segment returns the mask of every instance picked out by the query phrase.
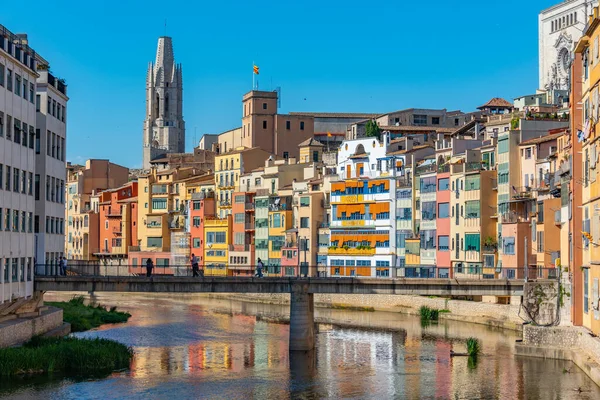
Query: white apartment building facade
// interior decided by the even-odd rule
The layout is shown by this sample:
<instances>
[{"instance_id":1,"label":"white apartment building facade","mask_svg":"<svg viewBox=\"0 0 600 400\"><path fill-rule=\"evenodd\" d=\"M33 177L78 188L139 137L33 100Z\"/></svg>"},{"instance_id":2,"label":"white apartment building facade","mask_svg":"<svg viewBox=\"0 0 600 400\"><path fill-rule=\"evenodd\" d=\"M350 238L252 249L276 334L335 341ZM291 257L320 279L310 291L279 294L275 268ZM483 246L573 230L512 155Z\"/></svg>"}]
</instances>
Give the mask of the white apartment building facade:
<instances>
[{"instance_id":1,"label":"white apartment building facade","mask_svg":"<svg viewBox=\"0 0 600 400\"><path fill-rule=\"evenodd\" d=\"M34 226L35 236L35 255L37 264L47 265L49 270L56 270L59 260L64 255L65 241L65 219L66 165L66 131L67 87L64 81L57 78L40 62L38 69L39 76L37 80L36 101L37 116L35 133L36 137L35 150L36 154L35 177L35 198L36 202Z\"/></svg>"},{"instance_id":2,"label":"white apartment building facade","mask_svg":"<svg viewBox=\"0 0 600 400\"><path fill-rule=\"evenodd\" d=\"M35 170L35 128L36 122L35 91L39 56L27 44L26 37L13 34L0 24L0 225L0 304L33 295L33 267L35 262L33 225L35 206L33 182Z\"/></svg>"}]
</instances>

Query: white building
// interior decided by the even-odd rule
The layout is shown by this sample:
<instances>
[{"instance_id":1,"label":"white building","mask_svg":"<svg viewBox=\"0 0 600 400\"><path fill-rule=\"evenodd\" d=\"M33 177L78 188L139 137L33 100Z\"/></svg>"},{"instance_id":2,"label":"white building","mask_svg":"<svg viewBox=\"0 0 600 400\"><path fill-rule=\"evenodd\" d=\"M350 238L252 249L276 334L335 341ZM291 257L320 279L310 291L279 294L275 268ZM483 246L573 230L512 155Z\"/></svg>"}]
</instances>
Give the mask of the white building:
<instances>
[{"instance_id":1,"label":"white building","mask_svg":"<svg viewBox=\"0 0 600 400\"><path fill-rule=\"evenodd\" d=\"M540 12L539 17L539 89L546 90L554 89L563 90L568 90L570 83L570 66L573 55L572 53L575 45L582 35L583 30L587 22L587 16L592 12L592 8L598 4L598 0L566 0Z\"/></svg>"},{"instance_id":2,"label":"white building","mask_svg":"<svg viewBox=\"0 0 600 400\"><path fill-rule=\"evenodd\" d=\"M151 160L164 157L165 153L185 153L185 126L182 109L182 66L175 63L171 37L159 37L155 64L150 64L147 72L146 93L146 117L144 122L143 143L143 168L149 169Z\"/></svg>"},{"instance_id":3,"label":"white building","mask_svg":"<svg viewBox=\"0 0 600 400\"><path fill-rule=\"evenodd\" d=\"M34 236L33 229L33 220L35 205L33 182L35 169L35 130L36 120L35 93L38 57L33 49L29 48L25 36L13 34L0 24L0 253L0 303L33 295Z\"/></svg>"},{"instance_id":4,"label":"white building","mask_svg":"<svg viewBox=\"0 0 600 400\"><path fill-rule=\"evenodd\" d=\"M35 233L35 255L37 264L52 265L56 271L59 260L63 255L65 244L65 220L66 162L66 133L67 87L64 81L55 77L43 63L43 60L38 59L38 73L36 97L37 124L35 129L36 141L35 196L36 204L34 229Z\"/></svg>"}]
</instances>

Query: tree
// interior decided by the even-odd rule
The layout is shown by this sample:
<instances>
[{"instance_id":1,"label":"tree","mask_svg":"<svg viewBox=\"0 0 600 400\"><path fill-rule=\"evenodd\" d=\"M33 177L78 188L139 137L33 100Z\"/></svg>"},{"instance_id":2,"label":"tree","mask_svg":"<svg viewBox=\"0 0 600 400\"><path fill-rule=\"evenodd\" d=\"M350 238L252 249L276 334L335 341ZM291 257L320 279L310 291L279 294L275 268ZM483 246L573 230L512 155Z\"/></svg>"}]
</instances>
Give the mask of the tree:
<instances>
[{"instance_id":1,"label":"tree","mask_svg":"<svg viewBox=\"0 0 600 400\"><path fill-rule=\"evenodd\" d=\"M382 138L381 137L381 131L378 125L375 120L370 120L366 122L365 131L365 136L368 137L375 137L378 139Z\"/></svg>"}]
</instances>

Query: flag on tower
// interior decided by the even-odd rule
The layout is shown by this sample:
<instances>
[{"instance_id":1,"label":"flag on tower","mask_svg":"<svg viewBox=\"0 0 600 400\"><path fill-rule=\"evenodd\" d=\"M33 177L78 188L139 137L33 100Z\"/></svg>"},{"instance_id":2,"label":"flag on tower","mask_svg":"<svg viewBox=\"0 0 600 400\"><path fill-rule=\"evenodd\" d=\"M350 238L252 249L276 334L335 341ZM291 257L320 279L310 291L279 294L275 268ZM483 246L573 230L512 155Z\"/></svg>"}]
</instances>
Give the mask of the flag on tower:
<instances>
[{"instance_id":1,"label":"flag on tower","mask_svg":"<svg viewBox=\"0 0 600 400\"><path fill-rule=\"evenodd\" d=\"M332 137L331 131L330 133L328 130L327 135L328 137Z\"/></svg>"},{"instance_id":2,"label":"flag on tower","mask_svg":"<svg viewBox=\"0 0 600 400\"><path fill-rule=\"evenodd\" d=\"M255 66L254 64L253 69L254 74L258 75L259 73L259 68L256 64Z\"/></svg>"}]
</instances>

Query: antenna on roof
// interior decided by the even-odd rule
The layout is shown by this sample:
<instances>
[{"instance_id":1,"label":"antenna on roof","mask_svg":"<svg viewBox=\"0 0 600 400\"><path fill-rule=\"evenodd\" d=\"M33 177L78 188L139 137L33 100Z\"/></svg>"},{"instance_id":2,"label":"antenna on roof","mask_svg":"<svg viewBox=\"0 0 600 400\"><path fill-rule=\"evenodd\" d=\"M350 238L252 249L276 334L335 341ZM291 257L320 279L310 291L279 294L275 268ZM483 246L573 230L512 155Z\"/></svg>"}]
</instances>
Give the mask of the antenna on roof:
<instances>
[{"instance_id":1,"label":"antenna on roof","mask_svg":"<svg viewBox=\"0 0 600 400\"><path fill-rule=\"evenodd\" d=\"M277 108L279 109L281 106L281 87L277 87L275 90L275 91L277 94Z\"/></svg>"}]
</instances>

